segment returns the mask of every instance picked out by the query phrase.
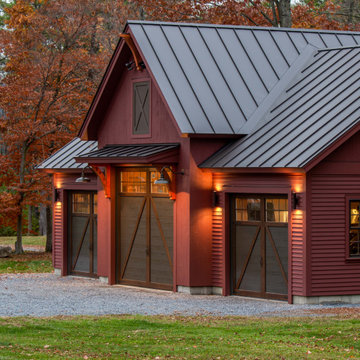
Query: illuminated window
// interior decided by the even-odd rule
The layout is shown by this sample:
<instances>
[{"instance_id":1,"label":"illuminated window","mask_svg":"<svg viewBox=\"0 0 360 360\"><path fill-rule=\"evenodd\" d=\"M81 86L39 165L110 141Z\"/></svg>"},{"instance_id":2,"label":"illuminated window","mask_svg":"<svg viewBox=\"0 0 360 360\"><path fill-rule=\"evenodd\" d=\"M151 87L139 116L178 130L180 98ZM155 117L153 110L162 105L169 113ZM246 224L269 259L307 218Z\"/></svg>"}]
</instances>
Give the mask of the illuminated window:
<instances>
[{"instance_id":1,"label":"illuminated window","mask_svg":"<svg viewBox=\"0 0 360 360\"><path fill-rule=\"evenodd\" d=\"M261 219L261 199L257 198L236 198L235 210L236 212L236 221L260 221Z\"/></svg>"},{"instance_id":2,"label":"illuminated window","mask_svg":"<svg viewBox=\"0 0 360 360\"><path fill-rule=\"evenodd\" d=\"M125 172L121 172L121 192L128 193L145 193L146 191L146 172L144 171L123 171Z\"/></svg>"},{"instance_id":3,"label":"illuminated window","mask_svg":"<svg viewBox=\"0 0 360 360\"><path fill-rule=\"evenodd\" d=\"M285 198L276 198L272 199L270 198L266 199L266 221L269 222L278 222L287 223L288 221L288 200Z\"/></svg>"},{"instance_id":4,"label":"illuminated window","mask_svg":"<svg viewBox=\"0 0 360 360\"><path fill-rule=\"evenodd\" d=\"M360 233L359 212L360 200L350 200L350 214L349 241L349 256L352 257L360 257Z\"/></svg>"},{"instance_id":5,"label":"illuminated window","mask_svg":"<svg viewBox=\"0 0 360 360\"><path fill-rule=\"evenodd\" d=\"M241 197L237 197L235 200L235 221L243 221L247 222L260 221L272 222L287 223L288 221L288 199L284 197L258 197L260 198L254 197L247 198Z\"/></svg>"},{"instance_id":6,"label":"illuminated window","mask_svg":"<svg viewBox=\"0 0 360 360\"><path fill-rule=\"evenodd\" d=\"M93 213L96 214L97 214L97 194L96 192L93 196Z\"/></svg>"},{"instance_id":7,"label":"illuminated window","mask_svg":"<svg viewBox=\"0 0 360 360\"><path fill-rule=\"evenodd\" d=\"M72 194L72 213L75 214L90 214L90 197L91 195L87 193L76 193Z\"/></svg>"}]
</instances>

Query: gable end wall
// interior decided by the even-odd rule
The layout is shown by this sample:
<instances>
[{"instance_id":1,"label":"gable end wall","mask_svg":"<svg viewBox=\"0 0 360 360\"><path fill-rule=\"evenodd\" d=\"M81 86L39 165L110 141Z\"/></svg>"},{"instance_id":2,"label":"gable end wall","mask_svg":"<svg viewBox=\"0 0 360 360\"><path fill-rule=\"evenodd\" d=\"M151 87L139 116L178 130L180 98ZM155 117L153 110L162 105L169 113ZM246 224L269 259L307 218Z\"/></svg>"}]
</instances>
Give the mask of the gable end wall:
<instances>
[{"instance_id":1,"label":"gable end wall","mask_svg":"<svg viewBox=\"0 0 360 360\"><path fill-rule=\"evenodd\" d=\"M308 223L309 248L310 260L308 296L347 295L360 294L360 259L346 260L346 253L347 219L346 215L347 203L346 196L357 194L360 200L360 135L358 134L350 139L307 174L307 186L309 194Z\"/></svg>"}]
</instances>

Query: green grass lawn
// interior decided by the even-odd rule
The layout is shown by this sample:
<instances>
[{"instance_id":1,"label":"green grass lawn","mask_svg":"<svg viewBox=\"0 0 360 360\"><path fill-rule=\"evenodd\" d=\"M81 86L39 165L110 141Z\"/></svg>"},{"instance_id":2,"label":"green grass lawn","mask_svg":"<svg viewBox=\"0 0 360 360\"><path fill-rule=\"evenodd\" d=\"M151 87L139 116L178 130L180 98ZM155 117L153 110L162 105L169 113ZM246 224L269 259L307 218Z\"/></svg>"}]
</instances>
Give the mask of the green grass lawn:
<instances>
[{"instance_id":1,"label":"green grass lawn","mask_svg":"<svg viewBox=\"0 0 360 360\"><path fill-rule=\"evenodd\" d=\"M25 251L25 254L19 255L12 254L11 257L5 258L0 258L0 274L9 273L37 273L52 272L53 268L51 258L51 254L43 252L45 248L46 240L46 236L23 236L23 246L32 247L43 251L39 252L33 252ZM3 246L14 245L17 237L0 237L0 245Z\"/></svg>"},{"instance_id":2,"label":"green grass lawn","mask_svg":"<svg viewBox=\"0 0 360 360\"><path fill-rule=\"evenodd\" d=\"M243 318L237 317L225 318L203 317L159 317L131 316L108 316L104 317L9 318L0 318L0 359L106 359L110 358L117 359L360 359L359 331L360 327L360 320L358 316L348 318L344 317L289 318Z\"/></svg>"},{"instance_id":3,"label":"green grass lawn","mask_svg":"<svg viewBox=\"0 0 360 360\"><path fill-rule=\"evenodd\" d=\"M53 270L51 255L51 253L37 252L25 252L24 254L18 255L12 254L11 257L5 258L0 258L0 274L11 273L41 273L52 272Z\"/></svg>"},{"instance_id":4,"label":"green grass lawn","mask_svg":"<svg viewBox=\"0 0 360 360\"><path fill-rule=\"evenodd\" d=\"M23 242L23 246L40 246L45 247L46 241L46 237L44 236L23 236L22 240ZM12 245L16 242L16 238L15 236L11 236L9 237L0 237L0 245L3 246L8 245Z\"/></svg>"}]
</instances>

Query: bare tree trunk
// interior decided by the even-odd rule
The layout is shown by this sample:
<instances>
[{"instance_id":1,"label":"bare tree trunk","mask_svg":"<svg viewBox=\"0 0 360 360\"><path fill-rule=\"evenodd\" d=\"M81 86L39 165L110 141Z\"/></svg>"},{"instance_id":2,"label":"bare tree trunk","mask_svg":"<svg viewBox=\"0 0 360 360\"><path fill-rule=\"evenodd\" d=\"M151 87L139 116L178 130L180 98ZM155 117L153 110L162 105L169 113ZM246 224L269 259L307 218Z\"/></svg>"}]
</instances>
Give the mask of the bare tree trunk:
<instances>
[{"instance_id":1,"label":"bare tree trunk","mask_svg":"<svg viewBox=\"0 0 360 360\"><path fill-rule=\"evenodd\" d=\"M43 204L41 204L39 210L40 214L39 217L39 235L44 236L42 235L46 235L46 206Z\"/></svg>"},{"instance_id":2,"label":"bare tree trunk","mask_svg":"<svg viewBox=\"0 0 360 360\"><path fill-rule=\"evenodd\" d=\"M348 24L349 24L353 23L354 17L354 10L355 0L349 0L348 5Z\"/></svg>"},{"instance_id":3,"label":"bare tree trunk","mask_svg":"<svg viewBox=\"0 0 360 360\"><path fill-rule=\"evenodd\" d=\"M50 205L46 206L46 246L45 251L47 252L51 252L52 250L52 213Z\"/></svg>"},{"instance_id":4,"label":"bare tree trunk","mask_svg":"<svg viewBox=\"0 0 360 360\"><path fill-rule=\"evenodd\" d=\"M292 27L291 8L290 4L290 0L280 0L276 1L276 2L278 10L280 26L283 27L291 28Z\"/></svg>"},{"instance_id":5,"label":"bare tree trunk","mask_svg":"<svg viewBox=\"0 0 360 360\"><path fill-rule=\"evenodd\" d=\"M15 253L17 254L21 254L25 251L23 251L22 242L22 236L23 214L23 210L24 192L21 190L19 192L19 199L17 205L18 205L19 213L17 217L17 239L15 243ZM24 184L25 182L25 171L26 155L28 147L25 143L23 144L22 145L21 152L21 156L19 172L19 180L20 190Z\"/></svg>"},{"instance_id":6,"label":"bare tree trunk","mask_svg":"<svg viewBox=\"0 0 360 360\"><path fill-rule=\"evenodd\" d=\"M23 219L22 208L20 208L20 211L17 217L17 239L15 243L15 252L16 254L20 254L24 253L22 245L22 229ZM22 198L21 200L20 205L22 202ZM22 193L21 196L22 197Z\"/></svg>"},{"instance_id":7,"label":"bare tree trunk","mask_svg":"<svg viewBox=\"0 0 360 360\"><path fill-rule=\"evenodd\" d=\"M33 227L32 229L33 212L33 207L32 205L28 205L28 228L27 232L29 236L30 235L32 234Z\"/></svg>"}]
</instances>

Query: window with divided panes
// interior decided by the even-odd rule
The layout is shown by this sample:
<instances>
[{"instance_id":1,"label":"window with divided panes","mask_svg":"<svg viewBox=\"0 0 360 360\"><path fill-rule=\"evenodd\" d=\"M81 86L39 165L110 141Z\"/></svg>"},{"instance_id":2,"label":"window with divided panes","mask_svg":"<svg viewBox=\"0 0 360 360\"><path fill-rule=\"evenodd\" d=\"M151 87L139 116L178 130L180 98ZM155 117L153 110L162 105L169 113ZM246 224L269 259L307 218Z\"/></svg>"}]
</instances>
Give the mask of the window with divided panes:
<instances>
[{"instance_id":1,"label":"window with divided panes","mask_svg":"<svg viewBox=\"0 0 360 360\"><path fill-rule=\"evenodd\" d=\"M350 200L349 207L350 205L349 234L349 256L352 257L360 257L360 229L359 214L360 200Z\"/></svg>"}]
</instances>

